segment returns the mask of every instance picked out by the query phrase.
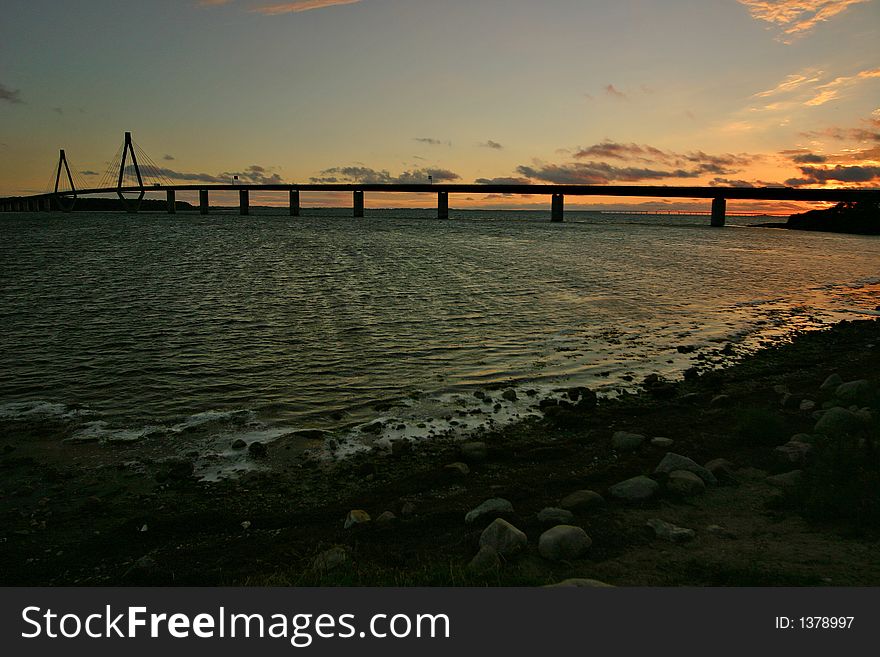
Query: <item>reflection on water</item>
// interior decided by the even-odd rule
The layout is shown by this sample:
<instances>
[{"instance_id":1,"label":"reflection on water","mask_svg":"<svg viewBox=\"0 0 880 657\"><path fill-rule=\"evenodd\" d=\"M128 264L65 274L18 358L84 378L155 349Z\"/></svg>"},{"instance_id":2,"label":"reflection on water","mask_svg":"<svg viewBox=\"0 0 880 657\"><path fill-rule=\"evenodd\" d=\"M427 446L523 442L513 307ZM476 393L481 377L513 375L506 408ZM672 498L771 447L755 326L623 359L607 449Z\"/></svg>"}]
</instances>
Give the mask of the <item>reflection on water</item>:
<instances>
[{"instance_id":1,"label":"reflection on water","mask_svg":"<svg viewBox=\"0 0 880 657\"><path fill-rule=\"evenodd\" d=\"M478 388L513 384L520 392L518 404L497 397L491 405L476 404L497 422L528 412L526 389L543 393L563 385L614 386L652 370L671 375L690 365L695 355L678 353L677 346L703 346L730 339L754 344L756 339L878 308L878 238L746 228L709 229L706 218L594 216L569 213L565 224L549 224L544 213L461 212L442 222L421 211L372 211L365 220L339 216L234 216L10 215L2 216L0 250L0 416L24 412L36 402L87 411L95 433L124 429L137 435L146 427L173 428L198 414L247 410L262 427L334 429L382 417L392 418L384 432L417 435L440 431ZM461 430L480 424L480 414L468 415L452 426Z\"/></svg>"}]
</instances>

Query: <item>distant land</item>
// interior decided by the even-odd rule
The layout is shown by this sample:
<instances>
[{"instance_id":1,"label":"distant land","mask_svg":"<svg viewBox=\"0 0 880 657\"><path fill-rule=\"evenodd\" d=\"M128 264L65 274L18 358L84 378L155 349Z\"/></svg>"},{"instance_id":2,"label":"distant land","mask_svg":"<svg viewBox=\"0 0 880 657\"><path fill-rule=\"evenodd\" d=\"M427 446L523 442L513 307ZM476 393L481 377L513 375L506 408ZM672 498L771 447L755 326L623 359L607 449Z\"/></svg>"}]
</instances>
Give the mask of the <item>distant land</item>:
<instances>
[{"instance_id":1,"label":"distant land","mask_svg":"<svg viewBox=\"0 0 880 657\"><path fill-rule=\"evenodd\" d=\"M873 203L857 202L853 203L845 202L823 210L813 210L798 214L791 215L785 224L777 223L768 223L756 224L757 226L798 230L873 235L880 235L880 205Z\"/></svg>"}]
</instances>

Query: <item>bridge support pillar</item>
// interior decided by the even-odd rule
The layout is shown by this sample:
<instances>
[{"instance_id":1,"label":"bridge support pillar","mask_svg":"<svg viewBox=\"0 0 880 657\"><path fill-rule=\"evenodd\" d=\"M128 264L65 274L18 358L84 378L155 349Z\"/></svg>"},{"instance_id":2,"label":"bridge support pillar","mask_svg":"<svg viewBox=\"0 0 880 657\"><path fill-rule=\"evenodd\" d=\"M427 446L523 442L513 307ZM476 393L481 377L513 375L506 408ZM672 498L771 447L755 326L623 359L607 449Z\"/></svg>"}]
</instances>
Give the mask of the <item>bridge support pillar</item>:
<instances>
[{"instance_id":1,"label":"bridge support pillar","mask_svg":"<svg viewBox=\"0 0 880 657\"><path fill-rule=\"evenodd\" d=\"M167 214L176 214L176 197L175 190L170 189L166 191Z\"/></svg>"},{"instance_id":2,"label":"bridge support pillar","mask_svg":"<svg viewBox=\"0 0 880 657\"><path fill-rule=\"evenodd\" d=\"M364 192L359 190L353 192L353 217L358 218L364 217Z\"/></svg>"},{"instance_id":3,"label":"bridge support pillar","mask_svg":"<svg viewBox=\"0 0 880 657\"><path fill-rule=\"evenodd\" d=\"M563 194L553 194L551 201L551 222L564 222L564 198Z\"/></svg>"},{"instance_id":4,"label":"bridge support pillar","mask_svg":"<svg viewBox=\"0 0 880 657\"><path fill-rule=\"evenodd\" d=\"M443 191L438 193L438 219L448 219L449 217L448 192Z\"/></svg>"},{"instance_id":5,"label":"bridge support pillar","mask_svg":"<svg viewBox=\"0 0 880 657\"><path fill-rule=\"evenodd\" d=\"M726 198L716 198L712 200L711 213L711 227L725 227L726 202Z\"/></svg>"},{"instance_id":6,"label":"bridge support pillar","mask_svg":"<svg viewBox=\"0 0 880 657\"><path fill-rule=\"evenodd\" d=\"M239 193L240 201L240 215L245 216L249 215L249 191L245 189L241 189Z\"/></svg>"},{"instance_id":7,"label":"bridge support pillar","mask_svg":"<svg viewBox=\"0 0 880 657\"><path fill-rule=\"evenodd\" d=\"M205 215L209 214L209 199L208 190L204 189L199 191L200 214Z\"/></svg>"},{"instance_id":8,"label":"bridge support pillar","mask_svg":"<svg viewBox=\"0 0 880 657\"><path fill-rule=\"evenodd\" d=\"M46 197L40 200L41 210L45 212L51 212L50 199L49 197Z\"/></svg>"},{"instance_id":9,"label":"bridge support pillar","mask_svg":"<svg viewBox=\"0 0 880 657\"><path fill-rule=\"evenodd\" d=\"M299 190L289 190L289 208L290 216L295 217L300 217L300 197Z\"/></svg>"}]
</instances>

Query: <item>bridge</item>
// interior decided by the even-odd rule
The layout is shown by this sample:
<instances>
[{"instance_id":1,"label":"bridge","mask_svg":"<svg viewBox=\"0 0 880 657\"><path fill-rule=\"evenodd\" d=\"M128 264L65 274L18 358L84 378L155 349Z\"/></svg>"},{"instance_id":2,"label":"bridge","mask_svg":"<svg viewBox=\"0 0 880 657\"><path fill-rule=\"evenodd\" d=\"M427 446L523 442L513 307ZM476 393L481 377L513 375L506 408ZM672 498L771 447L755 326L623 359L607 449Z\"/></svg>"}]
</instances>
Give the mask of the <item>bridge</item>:
<instances>
[{"instance_id":1,"label":"bridge","mask_svg":"<svg viewBox=\"0 0 880 657\"><path fill-rule=\"evenodd\" d=\"M786 187L720 187L690 186L610 185L506 184L465 184L395 183L251 184L234 181L190 184L176 184L164 177L161 171L133 141L130 132L126 132L123 143L97 187L87 187L77 174L81 186L76 185L64 150L60 151L57 166L53 169L54 185L44 193L27 196L0 198L0 212L71 212L79 196L117 194L120 200L120 209L130 213L137 213L146 192L165 192L168 214L176 213L176 193L188 191L199 193L199 212L203 215L210 214L209 193L238 191L240 215L250 214L250 192L287 192L290 216L301 216L300 192L347 192L352 194L352 212L354 217L364 217L364 193L424 193L437 194L437 218L446 219L449 215L449 194L547 195L551 197L550 220L555 223L564 221L564 196L598 196L705 199L711 200L710 224L719 228L725 225L727 200L742 200L880 203L880 189L802 189ZM144 174L159 181L148 184L144 182ZM142 166L138 154L149 163ZM127 183L126 176L134 179Z\"/></svg>"}]
</instances>

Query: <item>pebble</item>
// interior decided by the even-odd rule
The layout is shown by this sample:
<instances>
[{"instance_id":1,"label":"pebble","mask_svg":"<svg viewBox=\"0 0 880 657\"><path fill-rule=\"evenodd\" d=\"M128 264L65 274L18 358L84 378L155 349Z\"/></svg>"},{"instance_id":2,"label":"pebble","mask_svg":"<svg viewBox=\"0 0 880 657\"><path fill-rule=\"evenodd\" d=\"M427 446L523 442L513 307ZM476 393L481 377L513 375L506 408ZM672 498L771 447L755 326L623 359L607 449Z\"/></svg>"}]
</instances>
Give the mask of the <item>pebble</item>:
<instances>
[{"instance_id":1,"label":"pebble","mask_svg":"<svg viewBox=\"0 0 880 657\"><path fill-rule=\"evenodd\" d=\"M247 443L243 439L239 438L232 442L231 448L237 450L241 450L247 448Z\"/></svg>"},{"instance_id":2,"label":"pebble","mask_svg":"<svg viewBox=\"0 0 880 657\"><path fill-rule=\"evenodd\" d=\"M514 513L513 505L509 501L502 498L492 498L485 501L478 506L467 513L464 521L468 524L472 524L488 516L495 518L499 516Z\"/></svg>"},{"instance_id":3,"label":"pebble","mask_svg":"<svg viewBox=\"0 0 880 657\"><path fill-rule=\"evenodd\" d=\"M792 440L787 443L779 446L775 448L774 452L780 462L784 465L802 465L806 462L809 455L812 450L812 444Z\"/></svg>"},{"instance_id":4,"label":"pebble","mask_svg":"<svg viewBox=\"0 0 880 657\"><path fill-rule=\"evenodd\" d=\"M655 473L669 473L675 470L687 470L699 476L707 484L712 485L717 484L717 480L712 473L689 458L672 452L668 452L661 461L655 470Z\"/></svg>"},{"instance_id":5,"label":"pebble","mask_svg":"<svg viewBox=\"0 0 880 657\"><path fill-rule=\"evenodd\" d=\"M393 512L389 511L385 511L377 517L375 522L378 524L388 524L397 520L396 516Z\"/></svg>"},{"instance_id":6,"label":"pebble","mask_svg":"<svg viewBox=\"0 0 880 657\"><path fill-rule=\"evenodd\" d=\"M612 437L612 445L613 449L621 451L629 451L634 450L641 446L645 440L645 436L640 434L632 433L624 431L616 431Z\"/></svg>"},{"instance_id":7,"label":"pebble","mask_svg":"<svg viewBox=\"0 0 880 657\"><path fill-rule=\"evenodd\" d=\"M603 497L595 491L589 490L578 490L568 495L560 501L560 508L570 511L587 511L604 505L605 501Z\"/></svg>"},{"instance_id":8,"label":"pebble","mask_svg":"<svg viewBox=\"0 0 880 657\"><path fill-rule=\"evenodd\" d=\"M266 456L268 452L268 448L264 443L257 441L251 443L248 447L248 451L250 455L256 458L261 458Z\"/></svg>"},{"instance_id":9,"label":"pebble","mask_svg":"<svg viewBox=\"0 0 880 657\"><path fill-rule=\"evenodd\" d=\"M516 392L513 388L505 390L502 394L502 398L508 401L513 402L517 401L518 397Z\"/></svg>"},{"instance_id":10,"label":"pebble","mask_svg":"<svg viewBox=\"0 0 880 657\"><path fill-rule=\"evenodd\" d=\"M368 523L371 521L370 514L363 510L353 510L348 513L343 528L348 529L357 525Z\"/></svg>"},{"instance_id":11,"label":"pebble","mask_svg":"<svg viewBox=\"0 0 880 657\"><path fill-rule=\"evenodd\" d=\"M654 518L647 521L646 525L652 529L657 537L672 542L683 542L692 540L695 536L694 530L680 527L657 518Z\"/></svg>"},{"instance_id":12,"label":"pebble","mask_svg":"<svg viewBox=\"0 0 880 657\"><path fill-rule=\"evenodd\" d=\"M719 482L732 483L737 480L734 474L735 468L734 464L728 460L723 458L717 458L707 462L703 467L711 473Z\"/></svg>"},{"instance_id":13,"label":"pebble","mask_svg":"<svg viewBox=\"0 0 880 657\"><path fill-rule=\"evenodd\" d=\"M808 412L813 411L816 407L816 402L810 399L805 399L801 401L799 408L800 411Z\"/></svg>"},{"instance_id":14,"label":"pebble","mask_svg":"<svg viewBox=\"0 0 880 657\"><path fill-rule=\"evenodd\" d=\"M675 440L665 437L656 437L651 439L651 445L655 447L662 448L669 448L674 444Z\"/></svg>"},{"instance_id":15,"label":"pebble","mask_svg":"<svg viewBox=\"0 0 880 657\"><path fill-rule=\"evenodd\" d=\"M538 521L543 525L551 525L568 524L573 520L574 514L570 511L566 509L553 507L548 507L541 510L537 515Z\"/></svg>"},{"instance_id":16,"label":"pebble","mask_svg":"<svg viewBox=\"0 0 880 657\"><path fill-rule=\"evenodd\" d=\"M684 497L690 497L701 494L705 491L706 485L704 481L697 475L687 470L675 470L668 475L667 486L668 490L674 494Z\"/></svg>"},{"instance_id":17,"label":"pebble","mask_svg":"<svg viewBox=\"0 0 880 657\"><path fill-rule=\"evenodd\" d=\"M628 479L612 486L609 489L612 496L618 499L631 502L638 502L647 500L654 496L659 488L659 484L651 478L642 475Z\"/></svg>"},{"instance_id":18,"label":"pebble","mask_svg":"<svg viewBox=\"0 0 880 657\"><path fill-rule=\"evenodd\" d=\"M505 520L497 517L483 532L480 537L480 545L494 548L500 556L509 556L521 551L527 546L527 536L521 531Z\"/></svg>"}]
</instances>

